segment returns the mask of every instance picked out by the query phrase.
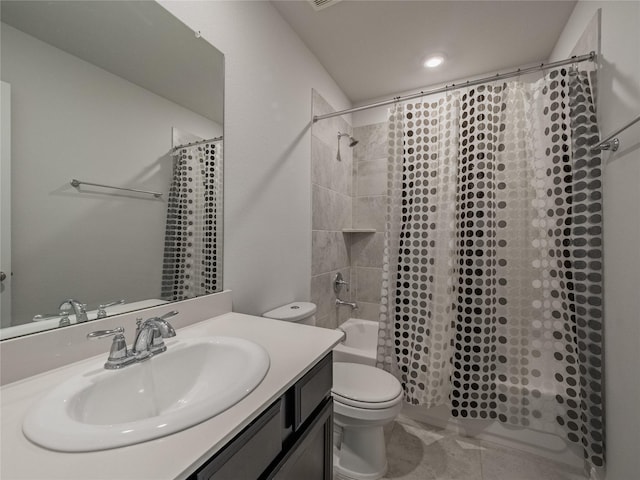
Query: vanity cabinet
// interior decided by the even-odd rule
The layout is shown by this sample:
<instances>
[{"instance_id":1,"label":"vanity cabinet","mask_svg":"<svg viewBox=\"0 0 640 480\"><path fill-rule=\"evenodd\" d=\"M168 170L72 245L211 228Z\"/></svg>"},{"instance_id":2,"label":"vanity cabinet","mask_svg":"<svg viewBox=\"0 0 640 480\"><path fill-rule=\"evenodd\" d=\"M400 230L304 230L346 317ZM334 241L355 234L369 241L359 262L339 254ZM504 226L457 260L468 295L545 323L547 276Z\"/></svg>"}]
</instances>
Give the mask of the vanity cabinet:
<instances>
[{"instance_id":1,"label":"vanity cabinet","mask_svg":"<svg viewBox=\"0 0 640 480\"><path fill-rule=\"evenodd\" d=\"M332 455L333 403L330 393L332 385L332 354L329 353L224 447L195 471L188 480L330 480L332 476Z\"/></svg>"}]
</instances>

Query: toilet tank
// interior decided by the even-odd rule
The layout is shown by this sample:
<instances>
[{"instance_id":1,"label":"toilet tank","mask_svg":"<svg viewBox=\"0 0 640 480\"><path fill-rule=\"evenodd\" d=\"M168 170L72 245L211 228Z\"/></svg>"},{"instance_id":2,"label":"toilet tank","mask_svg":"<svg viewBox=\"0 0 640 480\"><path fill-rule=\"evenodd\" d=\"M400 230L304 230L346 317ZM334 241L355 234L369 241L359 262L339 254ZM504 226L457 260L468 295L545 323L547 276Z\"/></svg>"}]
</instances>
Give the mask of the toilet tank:
<instances>
[{"instance_id":1,"label":"toilet tank","mask_svg":"<svg viewBox=\"0 0 640 480\"><path fill-rule=\"evenodd\" d=\"M316 320L315 315L317 308L315 304L310 302L293 302L269 311L263 314L263 317L285 321L295 322L307 325L315 325Z\"/></svg>"}]
</instances>

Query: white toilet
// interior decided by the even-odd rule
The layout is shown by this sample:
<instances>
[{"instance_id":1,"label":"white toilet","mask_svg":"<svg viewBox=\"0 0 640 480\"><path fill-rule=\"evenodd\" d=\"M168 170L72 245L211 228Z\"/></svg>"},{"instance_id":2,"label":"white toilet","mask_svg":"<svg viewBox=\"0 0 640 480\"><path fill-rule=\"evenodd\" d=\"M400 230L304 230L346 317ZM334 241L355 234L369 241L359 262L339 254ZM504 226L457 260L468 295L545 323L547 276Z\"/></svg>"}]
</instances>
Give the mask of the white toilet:
<instances>
[{"instance_id":1,"label":"white toilet","mask_svg":"<svg viewBox=\"0 0 640 480\"><path fill-rule=\"evenodd\" d=\"M314 303L306 302L294 302L269 311L263 314L262 316L267 318L304 324L314 326L316 321L315 315L317 308Z\"/></svg>"},{"instance_id":2,"label":"white toilet","mask_svg":"<svg viewBox=\"0 0 640 480\"><path fill-rule=\"evenodd\" d=\"M369 365L341 362L334 362L333 369L334 429L334 471L337 479L376 480L384 476L387 469L387 462L383 426L392 421L399 413L401 409L403 396L402 388L398 380L387 372ZM267 318L297 322L308 325L315 325L316 304L307 302L293 302L262 314Z\"/></svg>"},{"instance_id":3,"label":"white toilet","mask_svg":"<svg viewBox=\"0 0 640 480\"><path fill-rule=\"evenodd\" d=\"M387 372L369 365L352 363L334 362L333 373L334 425L341 429L341 438L337 443L334 458L334 469L338 478L362 480L373 480L381 478L387 471L387 461L383 426L392 421L400 413L403 397L402 389L398 380Z\"/></svg>"}]
</instances>

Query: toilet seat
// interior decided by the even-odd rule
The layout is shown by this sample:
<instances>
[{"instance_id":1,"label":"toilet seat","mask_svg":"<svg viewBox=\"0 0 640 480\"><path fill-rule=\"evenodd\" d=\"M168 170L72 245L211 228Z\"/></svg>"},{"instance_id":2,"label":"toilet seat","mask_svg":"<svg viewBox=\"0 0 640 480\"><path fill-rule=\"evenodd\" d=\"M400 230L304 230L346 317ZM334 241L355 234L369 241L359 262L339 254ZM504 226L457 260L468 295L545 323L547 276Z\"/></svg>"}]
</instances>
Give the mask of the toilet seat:
<instances>
[{"instance_id":1,"label":"toilet seat","mask_svg":"<svg viewBox=\"0 0 640 480\"><path fill-rule=\"evenodd\" d=\"M403 392L399 381L389 373L377 368L367 365L342 362L333 362L333 386L332 391L335 401L354 407L370 410L384 409L395 406L402 401Z\"/></svg>"},{"instance_id":2,"label":"toilet seat","mask_svg":"<svg viewBox=\"0 0 640 480\"><path fill-rule=\"evenodd\" d=\"M385 402L361 402L342 396L333 391L332 394L334 401L345 405L362 409L369 410L380 410L392 407L401 402L403 396L401 392L396 398Z\"/></svg>"}]
</instances>

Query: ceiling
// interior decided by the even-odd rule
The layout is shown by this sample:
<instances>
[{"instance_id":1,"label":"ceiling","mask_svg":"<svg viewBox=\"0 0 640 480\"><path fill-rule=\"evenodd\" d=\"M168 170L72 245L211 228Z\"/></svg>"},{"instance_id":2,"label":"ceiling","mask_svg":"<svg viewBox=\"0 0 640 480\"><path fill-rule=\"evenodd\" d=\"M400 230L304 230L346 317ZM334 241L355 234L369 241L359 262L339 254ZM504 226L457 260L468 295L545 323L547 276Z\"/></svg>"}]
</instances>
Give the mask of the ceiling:
<instances>
[{"instance_id":1,"label":"ceiling","mask_svg":"<svg viewBox=\"0 0 640 480\"><path fill-rule=\"evenodd\" d=\"M307 0L271 0L275 7L315 55L354 104L413 90L418 91L423 87L448 83L487 73L503 72L512 68L546 61L573 9L576 0L506 1L470 1L342 0L317 12ZM427 56L433 53L444 53L447 59L445 63L436 69L425 69L422 64Z\"/></svg>"}]
</instances>

